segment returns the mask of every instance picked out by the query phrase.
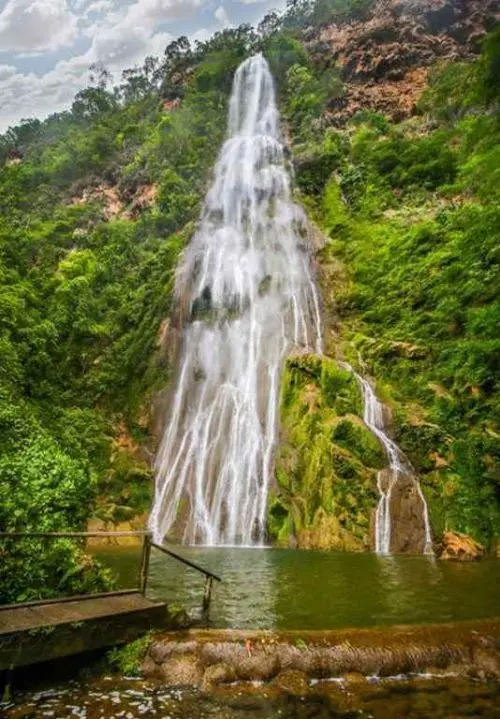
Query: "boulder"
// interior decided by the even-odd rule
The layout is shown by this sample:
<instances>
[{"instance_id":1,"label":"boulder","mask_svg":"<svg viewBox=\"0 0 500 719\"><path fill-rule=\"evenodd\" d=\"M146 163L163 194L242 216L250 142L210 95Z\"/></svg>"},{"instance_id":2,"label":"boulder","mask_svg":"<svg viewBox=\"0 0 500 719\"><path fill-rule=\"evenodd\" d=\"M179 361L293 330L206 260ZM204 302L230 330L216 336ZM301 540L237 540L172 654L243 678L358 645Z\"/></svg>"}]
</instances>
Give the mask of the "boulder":
<instances>
[{"instance_id":1,"label":"boulder","mask_svg":"<svg viewBox=\"0 0 500 719\"><path fill-rule=\"evenodd\" d=\"M394 484L391 493L391 552L401 554L401 553L421 555L425 549L425 533L424 506L419 491L417 478L408 473L400 476ZM392 478L390 470L382 470L381 474L388 477L389 482Z\"/></svg>"},{"instance_id":2,"label":"boulder","mask_svg":"<svg viewBox=\"0 0 500 719\"><path fill-rule=\"evenodd\" d=\"M160 666L153 660L151 656L147 655L144 659L141 665L141 673L145 678L150 679L156 679L162 677Z\"/></svg>"},{"instance_id":3,"label":"boulder","mask_svg":"<svg viewBox=\"0 0 500 719\"><path fill-rule=\"evenodd\" d=\"M443 534L440 547L439 558L444 560L465 561L475 561L484 557L485 553L484 547L479 543L467 535L458 532L448 531Z\"/></svg>"},{"instance_id":4,"label":"boulder","mask_svg":"<svg viewBox=\"0 0 500 719\"><path fill-rule=\"evenodd\" d=\"M162 664L171 658L169 657L181 655L196 654L198 649L198 645L196 641L188 641L180 642L175 640L167 639L154 642L150 648L149 654L153 660L158 664Z\"/></svg>"},{"instance_id":5,"label":"boulder","mask_svg":"<svg viewBox=\"0 0 500 719\"><path fill-rule=\"evenodd\" d=\"M277 677L273 680L273 684L282 692L294 696L306 696L309 692L309 687L307 675L303 672L296 670L287 670L279 673Z\"/></svg>"},{"instance_id":6,"label":"boulder","mask_svg":"<svg viewBox=\"0 0 500 719\"><path fill-rule=\"evenodd\" d=\"M189 654L173 655L165 662L161 666L161 676L166 686L187 686L200 687L202 683L204 671L196 656Z\"/></svg>"},{"instance_id":7,"label":"boulder","mask_svg":"<svg viewBox=\"0 0 500 719\"><path fill-rule=\"evenodd\" d=\"M210 691L213 687L215 685L234 682L236 678L235 672L232 667L225 663L218 663L208 667L205 671L203 678L202 685L203 691Z\"/></svg>"}]
</instances>

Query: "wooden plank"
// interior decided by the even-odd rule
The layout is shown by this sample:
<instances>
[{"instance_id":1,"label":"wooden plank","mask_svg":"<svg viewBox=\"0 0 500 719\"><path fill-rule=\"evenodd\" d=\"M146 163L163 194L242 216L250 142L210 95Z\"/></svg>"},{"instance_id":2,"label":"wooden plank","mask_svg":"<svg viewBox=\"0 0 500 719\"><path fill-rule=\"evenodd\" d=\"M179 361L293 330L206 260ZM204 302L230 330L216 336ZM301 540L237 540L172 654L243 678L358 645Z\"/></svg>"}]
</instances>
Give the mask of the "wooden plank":
<instances>
[{"instance_id":1,"label":"wooden plank","mask_svg":"<svg viewBox=\"0 0 500 719\"><path fill-rule=\"evenodd\" d=\"M134 592L120 595L104 596L94 598L90 596L83 599L58 603L51 603L29 607L10 607L0 611L0 634L7 634L20 629L27 630L73 622L79 622L89 619L116 615L125 612L148 609L158 604L144 597L141 593Z\"/></svg>"},{"instance_id":2,"label":"wooden plank","mask_svg":"<svg viewBox=\"0 0 500 719\"><path fill-rule=\"evenodd\" d=\"M125 596L104 597L63 603L59 606L52 604L44 606L15 608L0 612L1 629L0 636L0 671L13 666L23 666L131 641L149 630L166 628L168 621L167 605L147 599L140 592Z\"/></svg>"},{"instance_id":3,"label":"wooden plank","mask_svg":"<svg viewBox=\"0 0 500 719\"><path fill-rule=\"evenodd\" d=\"M90 594L66 596L49 599L38 600L0 605L0 611L13 609L17 609L21 607L33 607L41 605L58 604L80 600L94 599L100 597L104 597L108 598L113 596L138 593L138 588L126 589L109 592Z\"/></svg>"},{"instance_id":4,"label":"wooden plank","mask_svg":"<svg viewBox=\"0 0 500 719\"><path fill-rule=\"evenodd\" d=\"M37 617L31 608L27 607L23 607L15 611L11 611L0 614L0 636L3 634L7 634L13 631L30 630L37 624Z\"/></svg>"}]
</instances>

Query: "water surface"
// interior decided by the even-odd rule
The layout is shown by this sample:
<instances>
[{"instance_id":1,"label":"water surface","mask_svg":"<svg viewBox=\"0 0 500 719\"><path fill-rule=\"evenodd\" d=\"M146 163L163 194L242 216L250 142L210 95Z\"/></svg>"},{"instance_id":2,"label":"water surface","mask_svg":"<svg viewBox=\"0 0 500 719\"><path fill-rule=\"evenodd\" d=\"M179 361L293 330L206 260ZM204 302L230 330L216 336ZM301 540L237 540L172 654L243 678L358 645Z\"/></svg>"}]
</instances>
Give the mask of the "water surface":
<instances>
[{"instance_id":1,"label":"water surface","mask_svg":"<svg viewBox=\"0 0 500 719\"><path fill-rule=\"evenodd\" d=\"M391 679L352 684L341 682L323 682L311 687L311 693L304 697L290 696L277 696L270 686L255 687L242 685L222 689L215 695L208 695L185 688L166 688L142 681L135 681L114 677L76 682L47 690L20 694L15 703L0 706L0 715L6 719L197 719L313 719L463 719L482 717L486 719L500 719L500 685L496 682L476 682L450 677Z\"/></svg>"},{"instance_id":2,"label":"water surface","mask_svg":"<svg viewBox=\"0 0 500 719\"><path fill-rule=\"evenodd\" d=\"M221 576L223 581L215 584L209 622L216 627L267 629L326 629L412 623L441 622L492 617L500 614L500 561L491 560L475 563L458 563L442 562L426 556L403 556L383 557L372 554L356 554L279 549L235 548L183 548L175 548L178 553ZM148 592L151 596L192 609L200 606L205 578L194 571L153 549ZM119 577L120 586L133 586L137 573L140 550L135 548L99 549L99 557L113 568Z\"/></svg>"}]
</instances>

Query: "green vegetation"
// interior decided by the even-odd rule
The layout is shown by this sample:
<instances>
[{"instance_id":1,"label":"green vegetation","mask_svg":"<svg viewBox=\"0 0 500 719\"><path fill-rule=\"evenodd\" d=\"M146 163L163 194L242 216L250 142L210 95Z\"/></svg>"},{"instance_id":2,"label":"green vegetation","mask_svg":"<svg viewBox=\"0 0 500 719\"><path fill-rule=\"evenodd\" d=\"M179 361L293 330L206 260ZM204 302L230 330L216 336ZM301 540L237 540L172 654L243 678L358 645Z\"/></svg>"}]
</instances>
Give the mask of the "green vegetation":
<instances>
[{"instance_id":1,"label":"green vegetation","mask_svg":"<svg viewBox=\"0 0 500 719\"><path fill-rule=\"evenodd\" d=\"M370 514L376 503L376 469L384 466L384 455L381 446L361 421L362 401L359 388L352 374L339 367L334 361L312 355L300 355L288 360L282 388L282 441L276 464L278 488L269 505L269 528L272 538L284 545L294 542L303 547L358 551L369 547Z\"/></svg>"},{"instance_id":2,"label":"green vegetation","mask_svg":"<svg viewBox=\"0 0 500 719\"><path fill-rule=\"evenodd\" d=\"M151 631L133 642L122 647L118 647L108 652L107 659L112 668L118 671L125 676L139 676L141 664L147 653L153 639L153 635Z\"/></svg>"},{"instance_id":3,"label":"green vegetation","mask_svg":"<svg viewBox=\"0 0 500 719\"><path fill-rule=\"evenodd\" d=\"M297 134L297 180L316 219L332 239L322 254L323 263L342 262L348 277L323 293L333 297L342 328L342 349L355 363L360 353L372 374L383 386L384 394L396 408L396 438L422 476L436 531L449 528L469 533L487 544L500 534L499 338L500 280L498 245L500 175L499 170L500 125L496 72L500 50L500 32L490 35L479 60L461 67L453 64L436 69L421 102L421 115L397 124L373 113L361 112L345 130L327 130L319 142L314 132ZM321 149L326 141L333 148L331 174L324 174L325 152ZM341 436L353 436L351 430L341 428ZM312 159L303 164L304 155Z\"/></svg>"},{"instance_id":4,"label":"green vegetation","mask_svg":"<svg viewBox=\"0 0 500 719\"><path fill-rule=\"evenodd\" d=\"M373 4L367 0L290 0L282 17L270 12L256 31L246 26L222 32L193 48L185 37L169 44L162 59L146 58L143 67L127 70L116 88L103 68L95 68L91 86L78 93L71 108L44 121L26 120L0 138L0 530L83 530L91 517L106 522L126 521L147 511L152 479L145 449L154 450L150 418L151 397L169 381L170 369L163 322L171 313L174 273L180 251L191 236L217 150L223 138L228 97L235 68L249 54L263 50L275 74L281 107L292 141L300 198L331 240L319 256L325 272L323 294L343 330L338 345L354 364L360 353L394 410L397 439L422 476L435 529L454 528L487 542L500 534L498 342L499 295L498 245L500 169L498 95L499 32L491 34L478 61L435 68L416 117L398 124L370 111L361 111L345 129L327 126L327 104L344 96L341 70L307 52L301 29L327 22L364 18ZM353 379L332 362L307 357L289 360L284 381L282 411L285 440L277 462L277 489L270 503L270 534L283 544L293 536L304 545L361 548L368 543L369 514L376 500L374 475L383 462L381 450L360 421L360 397ZM0 542L0 603L110 587L110 575L73 542Z\"/></svg>"},{"instance_id":5,"label":"green vegetation","mask_svg":"<svg viewBox=\"0 0 500 719\"><path fill-rule=\"evenodd\" d=\"M151 494L151 472L142 447L155 444L148 427L152 394L167 383L170 371L160 325L170 313L174 273L180 251L191 235L209 174L224 131L228 96L235 68L253 47L257 37L249 27L217 34L213 39L192 49L184 37L168 46L162 60L147 58L143 67L124 71L122 85L112 88L105 70L95 67L93 85L77 94L71 110L40 120L26 120L0 138L0 330L0 531L82 531L90 518L113 522L128 520L148 510ZM108 587L111 576L72 542L1 542L0 603Z\"/></svg>"}]
</instances>

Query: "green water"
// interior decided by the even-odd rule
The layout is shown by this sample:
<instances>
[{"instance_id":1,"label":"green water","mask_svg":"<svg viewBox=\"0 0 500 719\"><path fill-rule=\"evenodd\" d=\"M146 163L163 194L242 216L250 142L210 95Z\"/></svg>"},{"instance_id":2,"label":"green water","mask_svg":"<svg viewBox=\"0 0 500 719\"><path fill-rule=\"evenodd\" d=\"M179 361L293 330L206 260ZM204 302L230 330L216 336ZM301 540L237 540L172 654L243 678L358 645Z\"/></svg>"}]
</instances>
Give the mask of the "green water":
<instances>
[{"instance_id":1,"label":"green water","mask_svg":"<svg viewBox=\"0 0 500 719\"><path fill-rule=\"evenodd\" d=\"M500 562L495 560L472 563L441 562L429 557L379 557L373 554L355 554L278 549L211 548L176 548L178 553L221 576L224 582L215 584L210 614L210 623L215 627L281 629L323 629L389 624L439 622L485 618L500 615ZM148 595L193 609L199 607L203 591L204 579L199 573L154 550L152 554ZM140 550L128 548L99 549L98 556L116 571L120 586L133 586L137 573Z\"/></svg>"}]
</instances>

